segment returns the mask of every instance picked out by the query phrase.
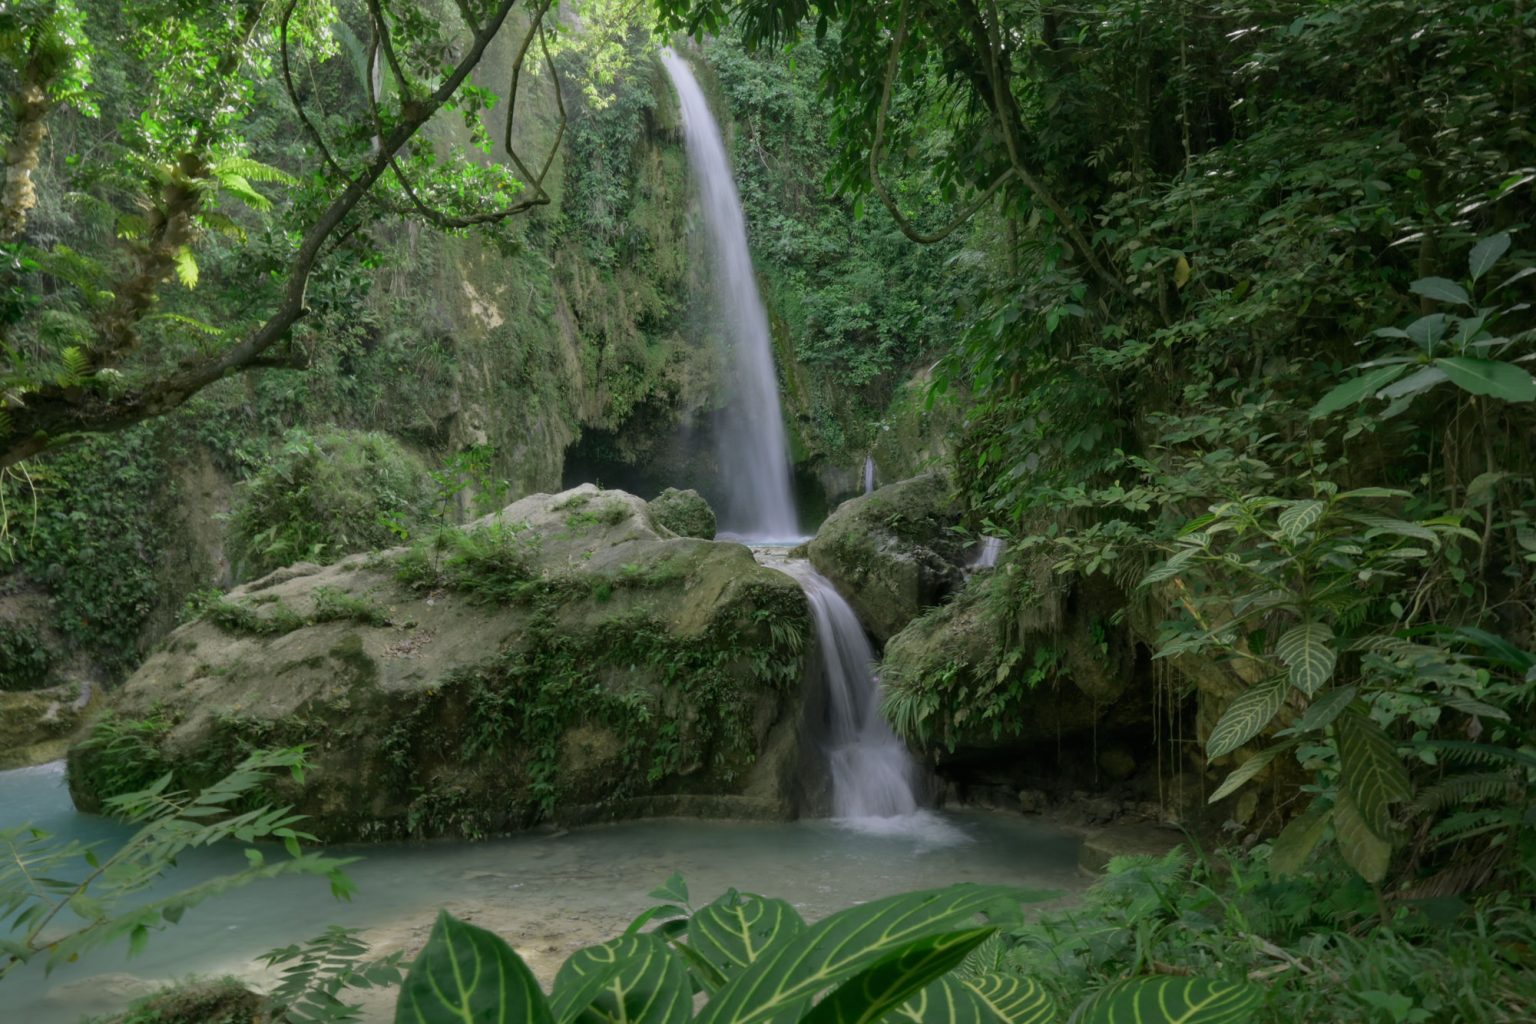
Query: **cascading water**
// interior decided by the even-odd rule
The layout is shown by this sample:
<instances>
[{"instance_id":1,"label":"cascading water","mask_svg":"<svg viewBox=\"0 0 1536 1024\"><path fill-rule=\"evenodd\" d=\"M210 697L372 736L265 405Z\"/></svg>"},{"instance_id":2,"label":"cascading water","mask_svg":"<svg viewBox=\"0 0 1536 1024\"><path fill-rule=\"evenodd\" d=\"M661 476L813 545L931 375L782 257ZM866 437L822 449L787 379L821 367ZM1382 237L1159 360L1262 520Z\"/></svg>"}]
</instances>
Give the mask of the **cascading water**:
<instances>
[{"instance_id":1,"label":"cascading water","mask_svg":"<svg viewBox=\"0 0 1536 1024\"><path fill-rule=\"evenodd\" d=\"M985 536L976 555L970 563L969 568L976 569L985 569L995 568L1003 548L1003 542L999 537Z\"/></svg>"},{"instance_id":2,"label":"cascading water","mask_svg":"<svg viewBox=\"0 0 1536 1024\"><path fill-rule=\"evenodd\" d=\"M690 67L669 48L660 57L679 97L685 145L708 231L718 313L726 322L735 371L735 391L718 425L720 477L726 495L722 530L745 540L769 544L799 539L799 526L792 499L787 440L782 417L769 326L752 267L740 199L718 127ZM759 556L797 579L808 598L822 655L829 705L828 751L835 817L864 831L897 833L935 846L964 841L964 835L937 816L919 811L914 786L918 770L909 752L880 714L878 680L873 676L874 653L855 613L834 587L803 560L786 560L783 547L759 549ZM874 488L873 458L865 464L866 491Z\"/></svg>"},{"instance_id":3,"label":"cascading water","mask_svg":"<svg viewBox=\"0 0 1536 1024\"><path fill-rule=\"evenodd\" d=\"M726 495L721 524L724 531L752 540L790 540L799 537L799 526L792 498L787 440L781 412L770 330L758 289L748 248L744 215L728 158L715 120L688 64L669 48L660 57L679 97L685 146L700 200L712 256L714 287L718 314L725 321L735 369L734 393L718 429L722 489Z\"/></svg>"},{"instance_id":4,"label":"cascading water","mask_svg":"<svg viewBox=\"0 0 1536 1024\"><path fill-rule=\"evenodd\" d=\"M864 485L864 494L870 494L875 488L875 464L872 455L868 455L865 460L863 481Z\"/></svg>"}]
</instances>

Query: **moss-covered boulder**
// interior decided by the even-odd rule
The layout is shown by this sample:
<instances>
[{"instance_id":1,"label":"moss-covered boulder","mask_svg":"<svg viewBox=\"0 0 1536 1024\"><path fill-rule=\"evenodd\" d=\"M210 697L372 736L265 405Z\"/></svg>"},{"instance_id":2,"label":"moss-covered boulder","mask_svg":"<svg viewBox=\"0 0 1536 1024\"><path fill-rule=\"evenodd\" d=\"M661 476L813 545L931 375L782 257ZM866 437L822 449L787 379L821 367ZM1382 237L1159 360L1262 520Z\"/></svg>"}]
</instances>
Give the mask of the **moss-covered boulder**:
<instances>
[{"instance_id":1,"label":"moss-covered boulder","mask_svg":"<svg viewBox=\"0 0 1536 1024\"><path fill-rule=\"evenodd\" d=\"M205 604L198 619L178 629L116 694L89 741L70 751L70 789L82 809L168 769L188 788L216 779L251 748L309 744L312 766L302 782L285 781L273 796L309 816L306 827L328 840L444 835L480 836L535 824L655 812L780 817L794 814L799 767L799 694L808 621L805 598L792 579L758 565L744 546L673 536L655 526L646 502L627 493L584 486L556 495L534 495L428 544L350 558L329 567L302 564L283 569Z\"/></svg>"},{"instance_id":2,"label":"moss-covered boulder","mask_svg":"<svg viewBox=\"0 0 1536 1024\"><path fill-rule=\"evenodd\" d=\"M716 515L706 500L696 491L691 489L681 490L669 487L649 502L649 509L655 522L680 536L709 540L714 540L717 526Z\"/></svg>"},{"instance_id":3,"label":"moss-covered boulder","mask_svg":"<svg viewBox=\"0 0 1536 1024\"><path fill-rule=\"evenodd\" d=\"M101 691L88 682L25 692L0 692L0 771L53 761L63 756Z\"/></svg>"},{"instance_id":4,"label":"moss-covered boulder","mask_svg":"<svg viewBox=\"0 0 1536 1024\"><path fill-rule=\"evenodd\" d=\"M952 529L960 525L962 512L951 497L948 482L939 474L929 474L892 484L844 502L830 515L808 547L809 558L817 570L833 582L855 608L866 627L882 641L892 637L926 609L941 602L963 584L964 547Z\"/></svg>"}]
</instances>

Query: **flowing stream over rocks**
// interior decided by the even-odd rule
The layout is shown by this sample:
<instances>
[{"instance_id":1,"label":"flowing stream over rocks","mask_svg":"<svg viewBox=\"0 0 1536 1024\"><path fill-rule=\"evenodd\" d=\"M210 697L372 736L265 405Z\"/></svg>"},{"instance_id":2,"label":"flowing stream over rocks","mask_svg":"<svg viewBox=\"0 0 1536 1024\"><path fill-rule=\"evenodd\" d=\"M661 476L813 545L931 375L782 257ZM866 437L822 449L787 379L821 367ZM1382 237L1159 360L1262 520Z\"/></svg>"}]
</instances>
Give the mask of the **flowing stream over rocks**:
<instances>
[{"instance_id":1,"label":"flowing stream over rocks","mask_svg":"<svg viewBox=\"0 0 1536 1024\"><path fill-rule=\"evenodd\" d=\"M720 418L718 436L721 482L728 499L721 516L721 531L755 541L791 541L801 533L792 497L791 470L768 319L757 286L747 240L745 218L721 133L705 97L687 62L669 48L660 57L679 97L685 146L709 239L717 313L726 323L728 345L735 372L734 389L727 406L731 413Z\"/></svg>"}]
</instances>

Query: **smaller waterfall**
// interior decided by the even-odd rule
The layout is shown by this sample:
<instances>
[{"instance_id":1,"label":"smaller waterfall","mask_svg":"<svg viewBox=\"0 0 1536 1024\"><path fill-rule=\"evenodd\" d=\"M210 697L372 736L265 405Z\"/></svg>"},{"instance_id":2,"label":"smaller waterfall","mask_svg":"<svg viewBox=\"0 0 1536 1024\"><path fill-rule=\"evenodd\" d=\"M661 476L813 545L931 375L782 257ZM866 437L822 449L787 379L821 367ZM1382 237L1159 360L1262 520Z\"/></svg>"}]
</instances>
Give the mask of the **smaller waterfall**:
<instances>
[{"instance_id":1,"label":"smaller waterfall","mask_svg":"<svg viewBox=\"0 0 1536 1024\"><path fill-rule=\"evenodd\" d=\"M995 568L1003 548L1003 542L999 537L987 536L982 538L982 543L976 555L968 566L973 569L986 569Z\"/></svg>"},{"instance_id":2,"label":"smaller waterfall","mask_svg":"<svg viewBox=\"0 0 1536 1024\"><path fill-rule=\"evenodd\" d=\"M866 494L872 493L875 488L875 464L872 455L866 455L863 478L864 492Z\"/></svg>"},{"instance_id":3,"label":"smaller waterfall","mask_svg":"<svg viewBox=\"0 0 1536 1024\"><path fill-rule=\"evenodd\" d=\"M829 724L828 740L834 817L848 819L885 818L913 814L919 808L915 790L916 766L907 748L881 716L879 683L873 673L875 654L855 613L830 582L803 561L793 560L778 566L798 580L809 601L820 648L828 700Z\"/></svg>"}]
</instances>

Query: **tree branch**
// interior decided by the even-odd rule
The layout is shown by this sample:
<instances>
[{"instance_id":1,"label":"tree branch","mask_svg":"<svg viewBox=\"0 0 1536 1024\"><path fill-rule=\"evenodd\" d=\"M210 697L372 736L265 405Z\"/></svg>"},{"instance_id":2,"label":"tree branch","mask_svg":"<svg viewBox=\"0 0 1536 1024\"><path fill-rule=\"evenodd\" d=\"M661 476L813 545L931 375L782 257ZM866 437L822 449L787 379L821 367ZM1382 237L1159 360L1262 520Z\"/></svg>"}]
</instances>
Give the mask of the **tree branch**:
<instances>
[{"instance_id":1,"label":"tree branch","mask_svg":"<svg viewBox=\"0 0 1536 1024\"><path fill-rule=\"evenodd\" d=\"M289 270L281 304L269 317L234 346L202 360L189 363L120 395L108 396L51 386L26 394L26 404L12 407L13 432L0 442L0 470L42 451L65 434L116 430L171 412L205 387L229 375L256 367L264 354L308 312L305 298L308 280L328 242L389 167L390 155L404 145L455 93L483 57L486 49L515 5L516 0L501 0L465 55L433 93L423 99L405 103L402 119L383 141L381 149L358 177L352 178L305 233Z\"/></svg>"},{"instance_id":2,"label":"tree branch","mask_svg":"<svg viewBox=\"0 0 1536 1024\"><path fill-rule=\"evenodd\" d=\"M898 21L885 71L868 162L868 168L872 183L878 196L904 235L918 244L932 244L941 241L971 219L1015 174L1012 168L999 175L983 194L945 227L933 233L921 233L905 217L888 191L879 172L879 162L884 143L884 131L895 79L899 66L900 51L906 40L909 0L903 0L898 15Z\"/></svg>"}]
</instances>

